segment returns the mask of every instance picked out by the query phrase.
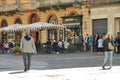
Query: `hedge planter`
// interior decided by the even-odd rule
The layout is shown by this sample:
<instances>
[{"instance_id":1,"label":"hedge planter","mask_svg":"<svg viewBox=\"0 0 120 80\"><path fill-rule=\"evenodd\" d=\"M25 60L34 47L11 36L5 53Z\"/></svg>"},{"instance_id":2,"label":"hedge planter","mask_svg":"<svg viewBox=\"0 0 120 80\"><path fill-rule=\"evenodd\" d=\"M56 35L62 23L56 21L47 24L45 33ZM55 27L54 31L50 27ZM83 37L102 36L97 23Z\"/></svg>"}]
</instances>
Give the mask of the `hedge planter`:
<instances>
[{"instance_id":1,"label":"hedge planter","mask_svg":"<svg viewBox=\"0 0 120 80\"><path fill-rule=\"evenodd\" d=\"M75 44L70 44L68 47L68 52L75 52L76 50L76 49L74 45Z\"/></svg>"},{"instance_id":2,"label":"hedge planter","mask_svg":"<svg viewBox=\"0 0 120 80\"><path fill-rule=\"evenodd\" d=\"M15 55L18 56L22 54L20 52L16 52Z\"/></svg>"},{"instance_id":3,"label":"hedge planter","mask_svg":"<svg viewBox=\"0 0 120 80\"><path fill-rule=\"evenodd\" d=\"M13 53L16 55L20 55L21 53L21 51L19 46L15 46L13 49Z\"/></svg>"}]
</instances>

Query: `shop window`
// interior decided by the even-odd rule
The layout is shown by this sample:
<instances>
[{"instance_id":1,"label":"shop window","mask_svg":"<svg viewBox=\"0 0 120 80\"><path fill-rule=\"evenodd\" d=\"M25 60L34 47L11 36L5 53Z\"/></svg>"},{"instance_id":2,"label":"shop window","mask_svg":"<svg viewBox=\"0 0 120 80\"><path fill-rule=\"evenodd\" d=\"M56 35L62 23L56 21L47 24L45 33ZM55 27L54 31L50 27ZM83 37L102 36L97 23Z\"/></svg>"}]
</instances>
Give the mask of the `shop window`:
<instances>
[{"instance_id":1,"label":"shop window","mask_svg":"<svg viewBox=\"0 0 120 80\"><path fill-rule=\"evenodd\" d=\"M2 6L6 7L5 6L6 4L6 0L2 0Z\"/></svg>"}]
</instances>

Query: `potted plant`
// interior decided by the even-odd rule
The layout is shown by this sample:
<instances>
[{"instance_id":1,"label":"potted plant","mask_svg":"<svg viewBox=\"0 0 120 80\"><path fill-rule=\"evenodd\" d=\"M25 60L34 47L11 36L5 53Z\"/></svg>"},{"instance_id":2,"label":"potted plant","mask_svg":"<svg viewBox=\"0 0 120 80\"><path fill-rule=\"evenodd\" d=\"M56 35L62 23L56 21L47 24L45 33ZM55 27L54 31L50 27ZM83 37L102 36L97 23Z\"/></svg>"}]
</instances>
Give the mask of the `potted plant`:
<instances>
[{"instance_id":1,"label":"potted plant","mask_svg":"<svg viewBox=\"0 0 120 80\"><path fill-rule=\"evenodd\" d=\"M74 44L69 43L71 44L68 46L68 51L71 52L75 52L76 48L75 48Z\"/></svg>"},{"instance_id":2,"label":"potted plant","mask_svg":"<svg viewBox=\"0 0 120 80\"><path fill-rule=\"evenodd\" d=\"M15 55L20 55L21 53L20 47L17 45L13 48L13 53L17 54Z\"/></svg>"}]
</instances>

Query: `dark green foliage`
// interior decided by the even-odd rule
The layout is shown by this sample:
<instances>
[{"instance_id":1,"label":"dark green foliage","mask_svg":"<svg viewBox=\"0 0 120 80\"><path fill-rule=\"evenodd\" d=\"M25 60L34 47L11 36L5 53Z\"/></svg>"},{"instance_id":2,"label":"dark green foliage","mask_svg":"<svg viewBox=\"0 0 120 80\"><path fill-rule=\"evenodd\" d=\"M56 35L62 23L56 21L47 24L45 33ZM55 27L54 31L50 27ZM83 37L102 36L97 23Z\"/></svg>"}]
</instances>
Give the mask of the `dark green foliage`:
<instances>
[{"instance_id":1,"label":"dark green foliage","mask_svg":"<svg viewBox=\"0 0 120 80\"><path fill-rule=\"evenodd\" d=\"M13 49L13 53L21 52L20 47L19 46L15 46Z\"/></svg>"},{"instance_id":2,"label":"dark green foliage","mask_svg":"<svg viewBox=\"0 0 120 80\"><path fill-rule=\"evenodd\" d=\"M75 52L76 48L75 48L74 44L70 44L68 47L68 51L71 52Z\"/></svg>"}]
</instances>

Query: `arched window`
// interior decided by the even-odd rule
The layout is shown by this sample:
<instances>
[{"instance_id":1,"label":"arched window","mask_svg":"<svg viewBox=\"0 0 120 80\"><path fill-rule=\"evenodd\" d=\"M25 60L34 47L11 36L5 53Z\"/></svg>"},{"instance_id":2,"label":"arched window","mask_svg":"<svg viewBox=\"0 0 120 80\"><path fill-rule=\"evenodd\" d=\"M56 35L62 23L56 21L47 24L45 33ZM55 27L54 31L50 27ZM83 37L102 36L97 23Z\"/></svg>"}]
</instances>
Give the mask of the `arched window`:
<instances>
[{"instance_id":1,"label":"arched window","mask_svg":"<svg viewBox=\"0 0 120 80\"><path fill-rule=\"evenodd\" d=\"M15 23L23 24L22 23L22 22L19 18L17 19L16 19Z\"/></svg>"},{"instance_id":2,"label":"arched window","mask_svg":"<svg viewBox=\"0 0 120 80\"><path fill-rule=\"evenodd\" d=\"M74 15L78 15L78 13L74 11L73 11L72 12L71 11L69 15L71 16Z\"/></svg>"},{"instance_id":3,"label":"arched window","mask_svg":"<svg viewBox=\"0 0 120 80\"><path fill-rule=\"evenodd\" d=\"M32 14L30 17L30 19L29 23L32 23L39 22L39 18L36 14ZM31 32L31 35L36 41L39 40L39 31L37 32Z\"/></svg>"},{"instance_id":4,"label":"arched window","mask_svg":"<svg viewBox=\"0 0 120 80\"><path fill-rule=\"evenodd\" d=\"M7 32L2 32L1 37L2 42L3 41L7 40ZM3 20L1 26L1 27L5 27L9 25L8 24L6 20Z\"/></svg>"},{"instance_id":5,"label":"arched window","mask_svg":"<svg viewBox=\"0 0 120 80\"><path fill-rule=\"evenodd\" d=\"M30 22L28 23L32 23L39 22L39 19L37 15L36 14L32 14L30 17Z\"/></svg>"},{"instance_id":6,"label":"arched window","mask_svg":"<svg viewBox=\"0 0 120 80\"><path fill-rule=\"evenodd\" d=\"M48 35L47 38L49 39L53 39L57 40L58 38L57 34L57 30L56 29L52 30L54 29L48 29L47 34ZM53 15L49 17L48 22L49 23L57 24L58 23L57 18L57 17Z\"/></svg>"},{"instance_id":7,"label":"arched window","mask_svg":"<svg viewBox=\"0 0 120 80\"><path fill-rule=\"evenodd\" d=\"M57 20L56 16L53 15L52 17L51 15L48 21L50 23L57 24L58 23Z\"/></svg>"},{"instance_id":8,"label":"arched window","mask_svg":"<svg viewBox=\"0 0 120 80\"><path fill-rule=\"evenodd\" d=\"M8 24L6 20L3 20L1 26L1 27L5 27L9 25Z\"/></svg>"}]
</instances>

